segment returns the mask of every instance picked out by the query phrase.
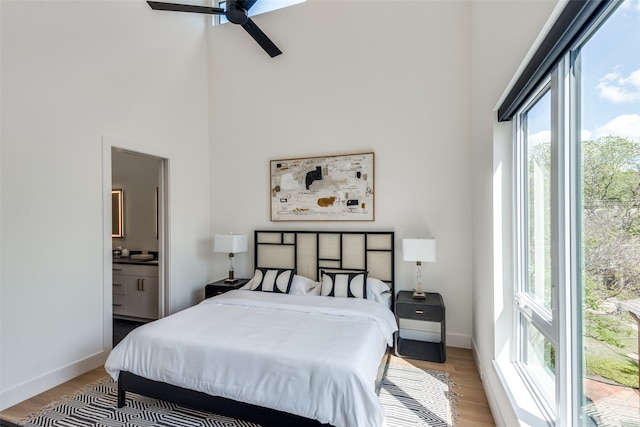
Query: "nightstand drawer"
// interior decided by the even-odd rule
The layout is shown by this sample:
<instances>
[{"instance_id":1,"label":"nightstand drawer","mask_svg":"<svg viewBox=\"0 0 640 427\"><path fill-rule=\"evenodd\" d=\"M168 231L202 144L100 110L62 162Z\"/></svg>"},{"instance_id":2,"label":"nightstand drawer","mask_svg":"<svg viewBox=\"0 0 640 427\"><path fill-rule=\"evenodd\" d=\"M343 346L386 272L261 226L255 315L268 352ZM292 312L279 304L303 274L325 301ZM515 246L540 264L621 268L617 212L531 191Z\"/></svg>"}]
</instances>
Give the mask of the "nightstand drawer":
<instances>
[{"instance_id":1,"label":"nightstand drawer","mask_svg":"<svg viewBox=\"0 0 640 427\"><path fill-rule=\"evenodd\" d=\"M238 281L234 283L226 283L224 279L213 283L210 283L205 286L205 298L213 297L241 287L248 283L250 279L238 279Z\"/></svg>"},{"instance_id":2,"label":"nightstand drawer","mask_svg":"<svg viewBox=\"0 0 640 427\"><path fill-rule=\"evenodd\" d=\"M207 297L215 296L220 295L229 291L235 289L235 288L228 286L215 286L211 285L206 289Z\"/></svg>"},{"instance_id":3,"label":"nightstand drawer","mask_svg":"<svg viewBox=\"0 0 640 427\"><path fill-rule=\"evenodd\" d=\"M399 318L438 322L443 320L443 308L436 306L429 306L414 304L396 303L396 313Z\"/></svg>"}]
</instances>

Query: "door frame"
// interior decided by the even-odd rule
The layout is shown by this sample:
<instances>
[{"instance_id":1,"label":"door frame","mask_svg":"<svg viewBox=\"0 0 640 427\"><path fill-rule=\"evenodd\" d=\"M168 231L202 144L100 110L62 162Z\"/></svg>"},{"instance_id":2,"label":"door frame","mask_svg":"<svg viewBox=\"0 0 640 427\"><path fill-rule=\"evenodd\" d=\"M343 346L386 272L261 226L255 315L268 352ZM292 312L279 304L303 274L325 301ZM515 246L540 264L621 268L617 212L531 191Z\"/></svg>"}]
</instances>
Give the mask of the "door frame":
<instances>
[{"instance_id":1,"label":"door frame","mask_svg":"<svg viewBox=\"0 0 640 427\"><path fill-rule=\"evenodd\" d=\"M162 318L170 312L171 289L170 282L170 210L170 177L171 153L146 145L136 142L103 135L102 139L103 159L103 280L104 299L103 316L104 321L103 336L103 348L110 351L113 345L112 274L113 263L112 250L112 211L111 207L112 175L112 149L120 149L134 153L154 157L160 160L158 183L158 242L159 258L158 269L159 291L159 317Z\"/></svg>"}]
</instances>

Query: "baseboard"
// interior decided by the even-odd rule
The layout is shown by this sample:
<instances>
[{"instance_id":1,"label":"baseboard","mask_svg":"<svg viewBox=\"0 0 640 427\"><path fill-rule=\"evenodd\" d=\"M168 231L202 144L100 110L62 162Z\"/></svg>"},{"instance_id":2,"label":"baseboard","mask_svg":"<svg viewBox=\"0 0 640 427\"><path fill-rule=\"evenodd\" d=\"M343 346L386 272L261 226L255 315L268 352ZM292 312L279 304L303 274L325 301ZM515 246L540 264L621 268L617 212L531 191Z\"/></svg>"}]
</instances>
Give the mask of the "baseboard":
<instances>
[{"instance_id":1,"label":"baseboard","mask_svg":"<svg viewBox=\"0 0 640 427\"><path fill-rule=\"evenodd\" d=\"M487 400L496 426L498 427L505 426L504 416L500 410L500 406L492 388L490 379L486 378L488 372L486 367L483 366L479 356L477 347L472 337L471 339L471 346L472 356L476 364ZM493 369L493 365L488 368Z\"/></svg>"},{"instance_id":2,"label":"baseboard","mask_svg":"<svg viewBox=\"0 0 640 427\"><path fill-rule=\"evenodd\" d=\"M471 337L467 335L456 334L452 334L446 333L447 341L447 346L470 349L472 341Z\"/></svg>"},{"instance_id":3,"label":"baseboard","mask_svg":"<svg viewBox=\"0 0 640 427\"><path fill-rule=\"evenodd\" d=\"M0 412L21 402L59 385L76 377L99 367L103 365L109 353L108 351L102 351L84 359L47 373L6 390L0 391Z\"/></svg>"}]
</instances>

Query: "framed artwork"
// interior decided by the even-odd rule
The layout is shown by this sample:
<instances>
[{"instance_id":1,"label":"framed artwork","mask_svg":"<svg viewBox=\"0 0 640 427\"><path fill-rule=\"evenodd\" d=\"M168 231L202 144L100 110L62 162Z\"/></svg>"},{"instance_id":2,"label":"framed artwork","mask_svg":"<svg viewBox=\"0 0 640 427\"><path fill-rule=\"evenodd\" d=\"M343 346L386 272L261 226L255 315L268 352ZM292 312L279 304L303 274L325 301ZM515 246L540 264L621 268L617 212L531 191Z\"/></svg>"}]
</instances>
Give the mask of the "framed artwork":
<instances>
[{"instance_id":1,"label":"framed artwork","mask_svg":"<svg viewBox=\"0 0 640 427\"><path fill-rule=\"evenodd\" d=\"M270 160L271 221L374 221L374 152L353 154L292 159Z\"/></svg>"}]
</instances>

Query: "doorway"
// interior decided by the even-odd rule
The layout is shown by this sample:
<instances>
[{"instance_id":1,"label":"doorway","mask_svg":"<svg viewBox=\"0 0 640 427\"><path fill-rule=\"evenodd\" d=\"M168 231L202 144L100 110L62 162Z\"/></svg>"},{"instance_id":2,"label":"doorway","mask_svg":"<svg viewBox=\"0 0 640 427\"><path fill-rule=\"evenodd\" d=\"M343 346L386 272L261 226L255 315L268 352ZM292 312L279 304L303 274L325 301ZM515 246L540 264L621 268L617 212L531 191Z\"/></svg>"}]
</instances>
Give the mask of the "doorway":
<instances>
[{"instance_id":1,"label":"doorway","mask_svg":"<svg viewBox=\"0 0 640 427\"><path fill-rule=\"evenodd\" d=\"M132 143L105 139L103 140L105 196L104 223L105 234L111 231L111 240L105 238L105 267L104 272L105 294L105 323L104 346L109 348L116 344L129 332L139 325L165 316L168 305L168 286L166 270L168 263L167 237L168 233L168 157ZM119 196L114 198L110 195L115 191ZM114 206L113 201L120 199L120 203Z\"/></svg>"}]
</instances>

